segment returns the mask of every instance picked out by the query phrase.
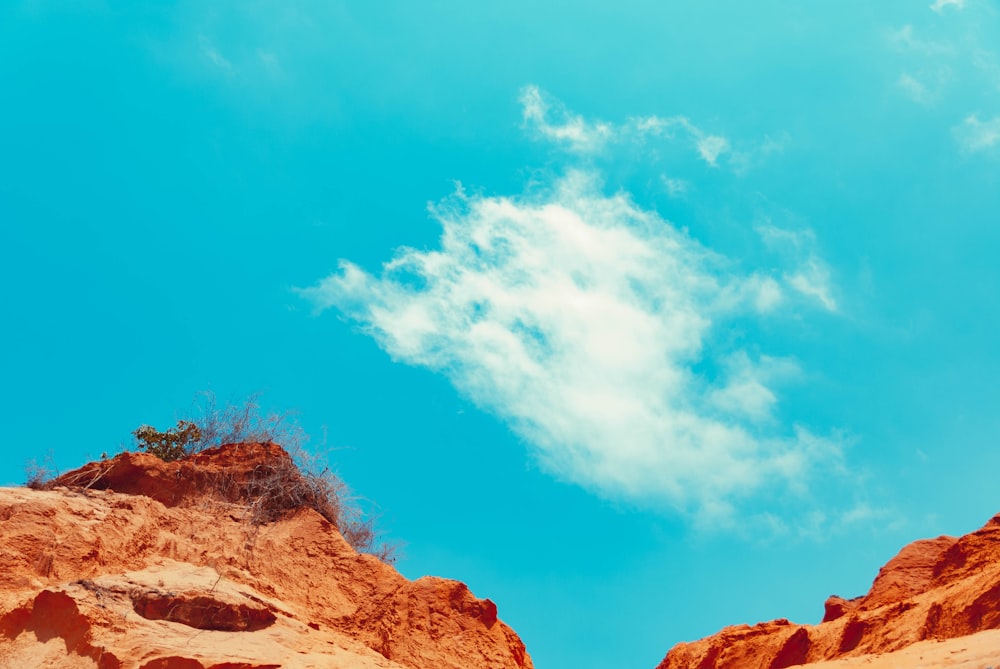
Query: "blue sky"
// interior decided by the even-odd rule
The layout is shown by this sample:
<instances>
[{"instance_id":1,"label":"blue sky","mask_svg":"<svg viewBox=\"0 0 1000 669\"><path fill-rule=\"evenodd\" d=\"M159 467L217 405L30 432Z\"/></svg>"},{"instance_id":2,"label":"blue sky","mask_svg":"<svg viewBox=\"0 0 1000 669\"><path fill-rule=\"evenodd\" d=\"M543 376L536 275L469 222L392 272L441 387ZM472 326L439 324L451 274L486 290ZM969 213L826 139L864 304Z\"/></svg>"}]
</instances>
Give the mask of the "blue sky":
<instances>
[{"instance_id":1,"label":"blue sky","mask_svg":"<svg viewBox=\"0 0 1000 669\"><path fill-rule=\"evenodd\" d=\"M816 623L827 594L861 595L883 562L913 538L969 532L997 511L1000 297L1000 8L985 0L794 2L523 2L64 2L31 0L0 7L0 266L7 326L0 335L6 444L0 480L20 484L27 460L50 458L63 470L118 448L141 422L168 428L204 389L226 400L261 390L267 407L292 410L354 491L379 509L388 534L406 542L403 574L454 576L495 601L541 667L653 667L673 643L706 635L725 625L781 617Z\"/></svg>"}]
</instances>

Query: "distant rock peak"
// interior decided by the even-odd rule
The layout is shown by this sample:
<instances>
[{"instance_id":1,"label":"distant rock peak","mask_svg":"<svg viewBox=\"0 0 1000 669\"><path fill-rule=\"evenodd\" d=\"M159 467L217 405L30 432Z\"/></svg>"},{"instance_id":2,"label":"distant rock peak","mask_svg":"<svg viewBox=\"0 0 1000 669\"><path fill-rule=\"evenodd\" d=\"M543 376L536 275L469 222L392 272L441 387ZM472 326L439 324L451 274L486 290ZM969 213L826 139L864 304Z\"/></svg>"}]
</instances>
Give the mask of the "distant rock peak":
<instances>
[{"instance_id":1,"label":"distant rock peak","mask_svg":"<svg viewBox=\"0 0 1000 669\"><path fill-rule=\"evenodd\" d=\"M676 644L659 665L657 669L775 669L898 652L925 641L954 639L1000 628L1000 513L979 530L959 538L945 536L913 542L902 549L879 571L868 594L850 600L834 595L825 600L823 621L817 625L791 625L784 619L751 626L728 627L699 641ZM915 664L901 655L889 665L895 669L953 665L949 664L928 664L929 660L919 660ZM997 663L1000 667L1000 643L995 642Z\"/></svg>"}]
</instances>

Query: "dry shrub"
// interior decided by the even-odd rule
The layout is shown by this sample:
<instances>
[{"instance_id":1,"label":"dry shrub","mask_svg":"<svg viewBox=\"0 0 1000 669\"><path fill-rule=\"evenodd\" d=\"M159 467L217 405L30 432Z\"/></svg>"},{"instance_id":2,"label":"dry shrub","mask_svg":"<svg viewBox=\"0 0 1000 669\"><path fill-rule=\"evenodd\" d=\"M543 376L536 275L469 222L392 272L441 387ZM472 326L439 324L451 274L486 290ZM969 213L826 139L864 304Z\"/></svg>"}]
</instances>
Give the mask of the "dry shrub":
<instances>
[{"instance_id":1,"label":"dry shrub","mask_svg":"<svg viewBox=\"0 0 1000 669\"><path fill-rule=\"evenodd\" d=\"M96 485L100 489L104 488L101 484L104 478L113 468L113 462L102 457L100 467L85 467L61 476L56 480L51 481L50 485L58 481L58 485L65 485L82 490L87 490Z\"/></svg>"},{"instance_id":2,"label":"dry shrub","mask_svg":"<svg viewBox=\"0 0 1000 669\"><path fill-rule=\"evenodd\" d=\"M144 424L132 432L133 442L138 449L155 455L165 461L175 461L211 448L234 443L278 443L290 452L300 449L307 438L289 413L262 413L259 401L259 394L253 394L242 402L219 405L214 394L210 392L202 392L196 401L192 415L188 418L179 420L175 427L162 431Z\"/></svg>"},{"instance_id":3,"label":"dry shrub","mask_svg":"<svg viewBox=\"0 0 1000 669\"><path fill-rule=\"evenodd\" d=\"M28 461L25 467L26 480L25 485L29 488L36 490L47 490L51 488L53 480L58 476L58 471L53 463L51 454L50 454L40 463L33 459Z\"/></svg>"},{"instance_id":4,"label":"dry shrub","mask_svg":"<svg viewBox=\"0 0 1000 669\"><path fill-rule=\"evenodd\" d=\"M189 420L198 427L199 436L188 446L188 454L196 453L210 448L233 443L277 443L291 453L299 451L308 439L290 412L277 412L263 413L259 404L260 394L255 392L242 402L219 405L213 392L203 392L195 403L194 413Z\"/></svg>"},{"instance_id":5,"label":"dry shrub","mask_svg":"<svg viewBox=\"0 0 1000 669\"><path fill-rule=\"evenodd\" d=\"M333 524L355 550L372 554L389 563L396 560L396 547L383 541L370 514L366 514L341 480L313 454L307 453L303 446L308 438L289 413L262 413L257 393L242 402L219 406L213 393L202 393L191 418L179 421L176 428L162 433L144 425L133 433L142 449L169 461L227 444L248 443L273 443L282 446L292 457L259 465L247 481L236 481L230 476L215 477L208 485L221 499L248 505L247 519L255 526L273 522L301 508L312 508ZM143 446L153 443L155 448Z\"/></svg>"},{"instance_id":6,"label":"dry shrub","mask_svg":"<svg viewBox=\"0 0 1000 669\"><path fill-rule=\"evenodd\" d=\"M384 541L375 528L374 519L363 512L343 481L327 467L319 468L316 457L296 448L295 458L262 465L255 468L248 482L241 486L240 496L248 502L250 522L255 526L273 522L301 508L312 508L336 527L345 539L355 550L372 554L389 564L396 560L396 547Z\"/></svg>"}]
</instances>

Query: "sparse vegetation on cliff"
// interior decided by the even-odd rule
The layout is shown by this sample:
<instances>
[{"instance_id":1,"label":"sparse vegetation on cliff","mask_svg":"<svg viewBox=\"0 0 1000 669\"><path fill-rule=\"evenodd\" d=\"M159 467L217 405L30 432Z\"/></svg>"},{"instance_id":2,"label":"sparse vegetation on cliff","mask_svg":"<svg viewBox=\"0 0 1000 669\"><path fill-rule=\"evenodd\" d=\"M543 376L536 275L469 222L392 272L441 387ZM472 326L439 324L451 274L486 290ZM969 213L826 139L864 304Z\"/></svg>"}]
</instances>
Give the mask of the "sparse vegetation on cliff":
<instances>
[{"instance_id":1,"label":"sparse vegetation on cliff","mask_svg":"<svg viewBox=\"0 0 1000 669\"><path fill-rule=\"evenodd\" d=\"M144 425L133 433L143 450L169 461L200 453L207 449L235 443L272 443L280 445L291 455L291 459L277 461L258 467L238 495L249 504L249 521L256 525L275 521L284 515L301 508L312 508L337 527L348 543L358 551L373 554L387 562L395 561L396 547L381 540L372 517L362 511L341 479L315 456L303 448L308 438L289 413L262 412L257 394L252 395L242 402L219 405L213 393L202 393L192 419L179 421L175 428L162 433Z\"/></svg>"},{"instance_id":2,"label":"sparse vegetation on cliff","mask_svg":"<svg viewBox=\"0 0 1000 669\"><path fill-rule=\"evenodd\" d=\"M253 526L271 523L301 508L311 508L333 524L355 550L372 554L389 563L395 560L396 547L382 540L371 515L364 512L341 479L315 455L304 448L307 436L288 413L262 413L256 394L238 404L218 405L213 394L202 394L193 417L179 420L175 427L162 431L144 424L132 432L135 449L155 456L166 463L179 463L175 487L178 491L196 489L208 498L242 506L246 510L241 515ZM274 444L274 456L261 461L237 477L226 471L202 471L192 457L229 444ZM46 489L56 485L101 489L111 487L106 478L115 461L103 460L55 479L53 469L30 465L26 485L36 489Z\"/></svg>"},{"instance_id":3,"label":"sparse vegetation on cliff","mask_svg":"<svg viewBox=\"0 0 1000 669\"><path fill-rule=\"evenodd\" d=\"M160 431L148 425L142 425L132 433L138 448L169 462L221 445L235 443L277 443L293 454L299 452L307 438L300 426L291 417L291 413L262 412L257 393L252 395L242 402L219 405L213 393L206 392L200 394L192 415L188 418L179 420L176 426L165 431Z\"/></svg>"},{"instance_id":4,"label":"sparse vegetation on cliff","mask_svg":"<svg viewBox=\"0 0 1000 669\"><path fill-rule=\"evenodd\" d=\"M45 461L41 463L33 459L28 462L25 468L26 478L26 486L32 489L39 490L47 489L52 481L58 473L55 467L51 462L51 457Z\"/></svg>"}]
</instances>

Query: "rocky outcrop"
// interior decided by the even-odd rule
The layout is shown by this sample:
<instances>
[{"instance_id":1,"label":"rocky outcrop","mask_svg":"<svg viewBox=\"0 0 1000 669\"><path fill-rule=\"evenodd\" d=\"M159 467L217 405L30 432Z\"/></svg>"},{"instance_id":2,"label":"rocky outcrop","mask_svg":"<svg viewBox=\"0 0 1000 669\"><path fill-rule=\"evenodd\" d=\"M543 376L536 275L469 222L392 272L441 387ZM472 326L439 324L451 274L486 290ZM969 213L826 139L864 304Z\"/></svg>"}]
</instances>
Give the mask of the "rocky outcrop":
<instances>
[{"instance_id":1,"label":"rocky outcrop","mask_svg":"<svg viewBox=\"0 0 1000 669\"><path fill-rule=\"evenodd\" d=\"M531 669L532 662L518 636L499 619L495 603L474 596L464 584L435 576L408 581L389 565L352 549L329 520L311 507L291 509L272 522L249 523L243 491L252 490L262 471L282 470L288 454L273 444L243 444L223 447L180 462L165 463L147 454L127 453L62 476L50 490L0 489L0 666L81 669L251 669L325 667L376 668Z\"/></svg>"},{"instance_id":2,"label":"rocky outcrop","mask_svg":"<svg viewBox=\"0 0 1000 669\"><path fill-rule=\"evenodd\" d=\"M962 638L988 630L1000 629L1000 514L977 531L960 538L942 537L918 541L905 547L881 569L867 595L851 600L833 596L826 600L823 621L817 625L795 625L786 620L729 627L706 639L674 646L657 669L775 669L844 659L844 666L854 666L846 658L864 658L868 663L872 656L895 652L926 642ZM901 655L884 666L901 667L959 666L953 660L946 664L932 664L923 650L913 654L912 664ZM995 645L997 663L1000 667L1000 638L991 634L978 636Z\"/></svg>"}]
</instances>

